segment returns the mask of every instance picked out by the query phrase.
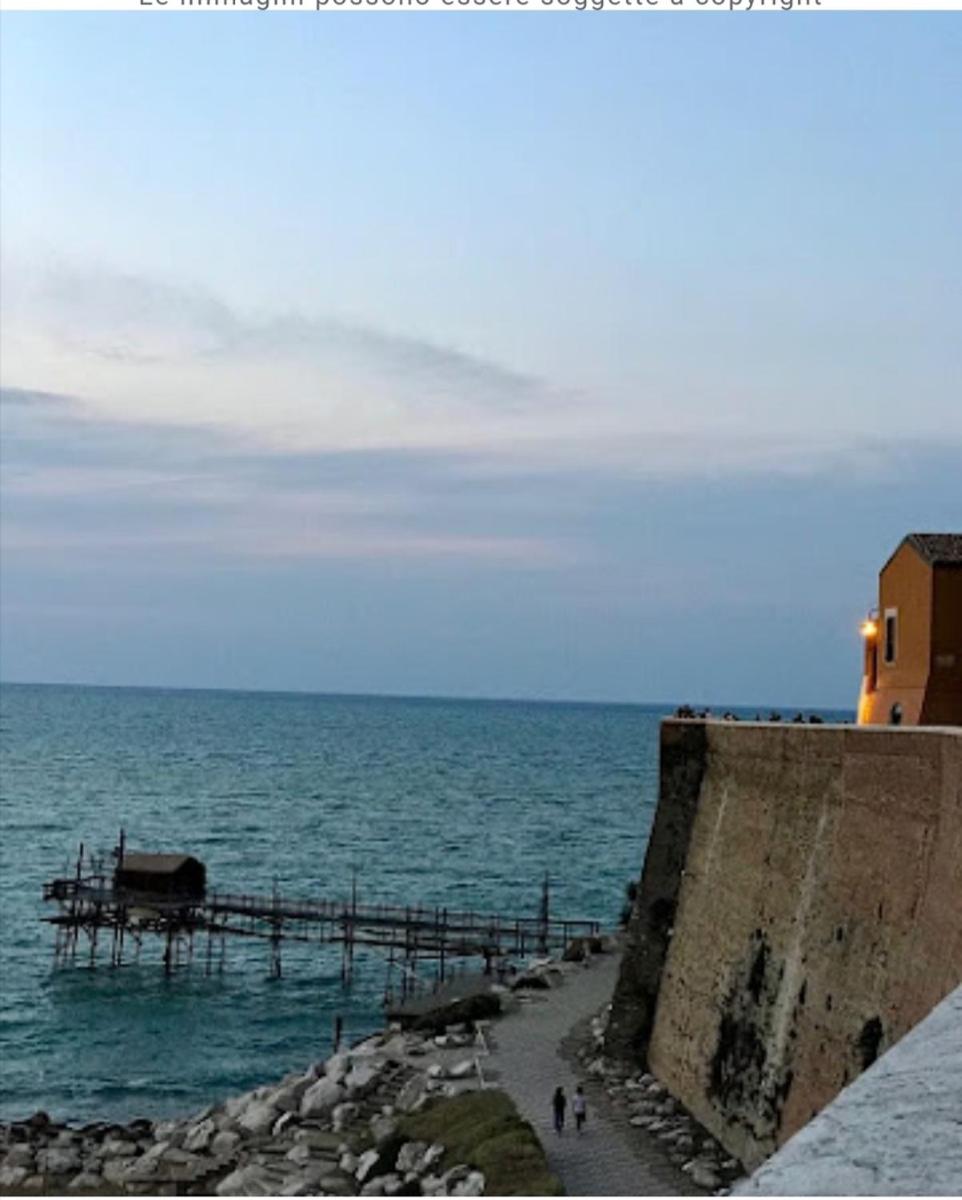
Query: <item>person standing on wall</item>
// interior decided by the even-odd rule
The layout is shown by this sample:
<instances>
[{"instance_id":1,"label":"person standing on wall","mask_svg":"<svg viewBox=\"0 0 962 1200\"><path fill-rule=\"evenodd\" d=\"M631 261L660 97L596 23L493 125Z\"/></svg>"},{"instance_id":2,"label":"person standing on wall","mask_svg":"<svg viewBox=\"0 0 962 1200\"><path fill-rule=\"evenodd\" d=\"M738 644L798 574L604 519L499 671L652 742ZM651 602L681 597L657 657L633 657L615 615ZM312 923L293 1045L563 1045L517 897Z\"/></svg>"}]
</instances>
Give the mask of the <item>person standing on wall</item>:
<instances>
[{"instance_id":1,"label":"person standing on wall","mask_svg":"<svg viewBox=\"0 0 962 1200\"><path fill-rule=\"evenodd\" d=\"M563 1133L567 1103L567 1099L562 1086L558 1086L555 1090L552 1100L553 1119L555 1132L559 1135Z\"/></svg>"}]
</instances>

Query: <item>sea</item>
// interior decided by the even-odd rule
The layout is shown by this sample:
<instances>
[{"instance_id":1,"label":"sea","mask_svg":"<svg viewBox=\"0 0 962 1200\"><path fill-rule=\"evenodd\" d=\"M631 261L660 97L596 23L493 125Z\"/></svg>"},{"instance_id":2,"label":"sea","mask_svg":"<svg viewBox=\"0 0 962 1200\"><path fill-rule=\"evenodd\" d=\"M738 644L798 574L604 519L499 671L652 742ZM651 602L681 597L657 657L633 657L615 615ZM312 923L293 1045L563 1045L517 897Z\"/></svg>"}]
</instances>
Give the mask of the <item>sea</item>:
<instances>
[{"instance_id":1,"label":"sea","mask_svg":"<svg viewBox=\"0 0 962 1200\"><path fill-rule=\"evenodd\" d=\"M552 915L617 923L627 882L639 875L656 803L658 723L675 705L580 704L247 692L4 684L0 697L0 1120L20 1119L41 1108L58 1120L125 1120L189 1114L209 1103L300 1069L330 1053L335 1017L350 1040L381 1027L388 962L377 950L359 955L350 989L341 984L339 950L299 944L284 945L282 978L271 978L268 945L254 939L229 938L223 970L206 974L204 952L167 977L161 964L162 946L146 940L139 960L111 970L105 953L93 968L82 950L76 966L53 968L54 929L44 922L43 881L72 872L79 844L110 851L123 828L128 849L188 853L205 862L209 888L226 891L346 900L356 882L358 899L536 916L547 873ZM852 713L821 712L829 720L851 720Z\"/></svg>"}]
</instances>

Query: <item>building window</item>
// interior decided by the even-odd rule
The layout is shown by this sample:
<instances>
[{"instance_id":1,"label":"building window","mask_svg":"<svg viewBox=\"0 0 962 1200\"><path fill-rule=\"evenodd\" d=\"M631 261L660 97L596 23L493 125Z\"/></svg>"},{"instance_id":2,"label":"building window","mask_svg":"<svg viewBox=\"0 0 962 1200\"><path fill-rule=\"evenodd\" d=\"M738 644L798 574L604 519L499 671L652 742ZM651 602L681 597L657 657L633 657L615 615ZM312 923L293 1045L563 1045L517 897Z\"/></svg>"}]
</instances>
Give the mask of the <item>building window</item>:
<instances>
[{"instance_id":1,"label":"building window","mask_svg":"<svg viewBox=\"0 0 962 1200\"><path fill-rule=\"evenodd\" d=\"M897 609L886 609L884 617L884 663L889 664L895 663L897 652Z\"/></svg>"}]
</instances>

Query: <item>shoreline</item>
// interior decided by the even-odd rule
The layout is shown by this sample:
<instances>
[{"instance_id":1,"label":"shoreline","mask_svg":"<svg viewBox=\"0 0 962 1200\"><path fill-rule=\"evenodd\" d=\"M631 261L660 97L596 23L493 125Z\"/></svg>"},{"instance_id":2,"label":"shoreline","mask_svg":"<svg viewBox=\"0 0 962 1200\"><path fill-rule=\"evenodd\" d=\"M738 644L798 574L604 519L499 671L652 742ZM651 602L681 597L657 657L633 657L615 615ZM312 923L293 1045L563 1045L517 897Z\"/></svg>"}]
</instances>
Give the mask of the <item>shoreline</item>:
<instances>
[{"instance_id":1,"label":"shoreline","mask_svg":"<svg viewBox=\"0 0 962 1200\"><path fill-rule=\"evenodd\" d=\"M404 1126L438 1101L492 1103L491 1096L506 1096L517 1127L539 1145L546 1167L573 1194L724 1194L742 1171L651 1076L628 1064L608 1063L600 1056L611 984L622 958L617 939L605 939L603 951L535 961L507 987L492 985L500 1013L458 1020L457 1003L425 1015L423 1029L382 1028L301 1071L220 1100L182 1118L73 1124L51 1122L44 1114L0 1125L2 1194L243 1195L479 1195L485 1192L485 1174L469 1161L452 1162L443 1141L404 1140ZM586 1138L553 1139L546 1100L557 1081L584 1084L591 1114Z\"/></svg>"}]
</instances>

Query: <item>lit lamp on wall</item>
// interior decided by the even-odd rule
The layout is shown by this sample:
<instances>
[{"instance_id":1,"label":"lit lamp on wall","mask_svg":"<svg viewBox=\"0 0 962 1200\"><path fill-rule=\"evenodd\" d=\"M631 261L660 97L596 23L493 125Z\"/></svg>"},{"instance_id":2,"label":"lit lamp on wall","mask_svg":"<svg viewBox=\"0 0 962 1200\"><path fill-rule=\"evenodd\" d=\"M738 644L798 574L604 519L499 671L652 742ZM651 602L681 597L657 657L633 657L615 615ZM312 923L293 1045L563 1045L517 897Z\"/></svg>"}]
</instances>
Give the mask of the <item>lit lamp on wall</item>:
<instances>
[{"instance_id":1,"label":"lit lamp on wall","mask_svg":"<svg viewBox=\"0 0 962 1200\"><path fill-rule=\"evenodd\" d=\"M877 686L877 656L879 627L877 618L871 614L861 622L860 631L864 646L864 666L857 713L857 724L869 724L871 705L871 697Z\"/></svg>"}]
</instances>

